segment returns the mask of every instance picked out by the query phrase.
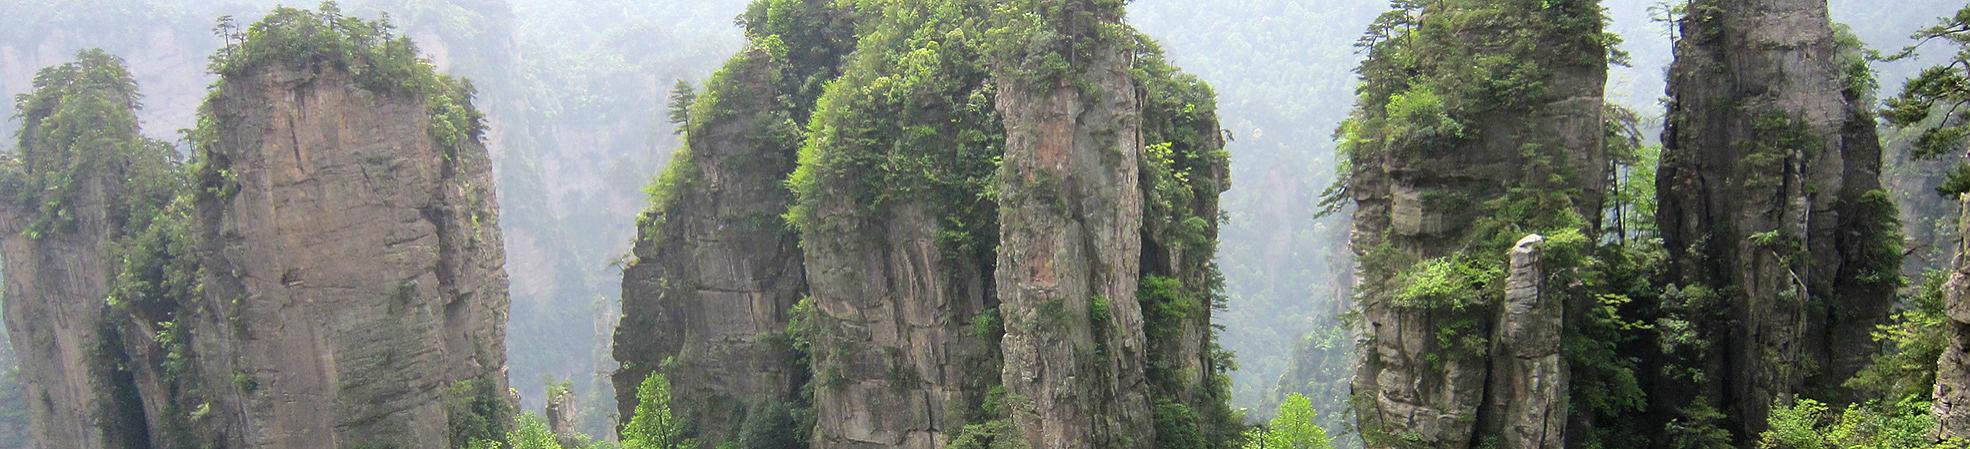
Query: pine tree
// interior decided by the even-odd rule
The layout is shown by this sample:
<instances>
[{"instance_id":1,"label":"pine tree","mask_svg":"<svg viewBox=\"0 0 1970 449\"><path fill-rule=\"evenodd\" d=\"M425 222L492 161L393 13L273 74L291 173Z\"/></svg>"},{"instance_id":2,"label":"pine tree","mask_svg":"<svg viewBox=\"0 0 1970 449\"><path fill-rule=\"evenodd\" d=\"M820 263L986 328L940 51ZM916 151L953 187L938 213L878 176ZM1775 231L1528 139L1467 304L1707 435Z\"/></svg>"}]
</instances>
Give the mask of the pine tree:
<instances>
[{"instance_id":1,"label":"pine tree","mask_svg":"<svg viewBox=\"0 0 1970 449\"><path fill-rule=\"evenodd\" d=\"M662 373L653 373L640 384L637 394L639 402L629 423L623 430L623 449L685 449L696 448L697 444L685 436L687 428L686 423L672 412L670 404L671 400L670 384Z\"/></svg>"}]
</instances>

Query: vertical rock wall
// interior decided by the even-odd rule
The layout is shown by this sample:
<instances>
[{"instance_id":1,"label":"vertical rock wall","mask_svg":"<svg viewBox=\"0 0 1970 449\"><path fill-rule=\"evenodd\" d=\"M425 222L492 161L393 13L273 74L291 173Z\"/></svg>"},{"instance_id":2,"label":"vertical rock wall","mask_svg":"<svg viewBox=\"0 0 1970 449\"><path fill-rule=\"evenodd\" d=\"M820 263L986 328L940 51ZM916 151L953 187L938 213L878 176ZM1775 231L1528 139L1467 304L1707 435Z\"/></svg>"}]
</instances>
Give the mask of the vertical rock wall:
<instances>
[{"instance_id":1,"label":"vertical rock wall","mask_svg":"<svg viewBox=\"0 0 1970 449\"><path fill-rule=\"evenodd\" d=\"M1545 239L1537 234L1521 239L1510 252L1505 297L1497 312L1489 349L1491 364L1483 414L1487 419L1481 426L1482 434L1496 437L1496 447L1539 449L1557 449L1565 447L1568 415L1569 372L1561 351L1561 343L1565 320L1566 297L1563 290L1547 287L1549 277L1543 260Z\"/></svg>"},{"instance_id":2,"label":"vertical rock wall","mask_svg":"<svg viewBox=\"0 0 1970 449\"><path fill-rule=\"evenodd\" d=\"M198 375L229 388L212 407L229 447L450 447L452 401L505 402L504 335L508 303L506 278L489 159L476 128L463 140L448 144L434 136L431 97L367 89L346 72L332 69L306 70L276 65L225 78L221 89L204 108L218 133L211 148L201 148L205 182L220 192L201 197L197 205L198 240L206 262L202 322L195 323L192 348L200 361Z\"/></svg>"},{"instance_id":3,"label":"vertical rock wall","mask_svg":"<svg viewBox=\"0 0 1970 449\"><path fill-rule=\"evenodd\" d=\"M1936 437L1940 439L1970 438L1970 258L1965 257L1965 245L1970 245L1970 239L1959 238L1957 253L1943 291L1947 320L1945 327L1947 346L1940 361L1932 407L1938 426ZM1959 227L1970 223L1970 198L1959 198L1963 206L1960 212Z\"/></svg>"},{"instance_id":4,"label":"vertical rock wall","mask_svg":"<svg viewBox=\"0 0 1970 449\"><path fill-rule=\"evenodd\" d=\"M1533 447L1555 447L1566 442L1564 395L1541 396L1568 390L1565 361L1557 357L1557 341L1578 299L1559 292L1507 290L1555 270L1518 266L1504 255L1523 231L1596 233L1607 161L1602 112L1608 48L1599 40L1601 12L1595 1L1537 2L1438 1L1383 16L1398 23L1373 48L1360 70L1365 79L1355 117L1343 130L1352 164L1346 191L1356 205L1351 243L1360 263L1357 281L1364 338L1359 366L1352 381L1356 417L1371 448L1416 444L1445 448L1469 448L1509 439Z\"/></svg>"},{"instance_id":5,"label":"vertical rock wall","mask_svg":"<svg viewBox=\"0 0 1970 449\"><path fill-rule=\"evenodd\" d=\"M33 202L0 201L0 256L4 256L6 325L17 354L33 438L45 447L95 449L136 443L115 431L124 424L117 415L99 416L103 410L120 410L111 372L104 370L105 352L120 352L104 305L116 264L110 260L109 247L122 235L121 223L111 216L111 204L122 201L124 162L114 148L92 147L139 140L135 112L136 91L122 91L119 76L78 76L76 69L96 71L110 67L84 64L42 72L54 76L35 88L48 92L47 97L23 104L19 165L12 168L29 178L65 178L74 185L66 197L43 198L54 190L29 192ZM100 101L112 107L95 118L110 137L79 142L53 137L59 133L73 137L78 130L46 129L57 124L46 121L59 111L75 114L81 102ZM113 70L126 80L129 76L119 64ZM67 223L50 219L54 215L67 217ZM62 170L71 165L80 168L69 174ZM56 204L56 209L44 210L46 203Z\"/></svg>"},{"instance_id":6,"label":"vertical rock wall","mask_svg":"<svg viewBox=\"0 0 1970 449\"><path fill-rule=\"evenodd\" d=\"M1022 67L997 67L997 105L1007 133L1006 148L999 184L1001 229L996 281L1006 323L1002 379L1015 400L1011 413L1030 447L1052 449L1084 447L1146 448L1155 446L1144 367L1147 357L1142 314L1136 298L1139 279L1143 198L1137 186L1143 149L1138 99L1130 73L1130 57L1116 37L1097 34L1121 23L1121 5L1113 2L1072 0L1034 4L1038 10L1062 14L1053 25L1065 42L1054 43L1058 56L1070 58L1070 69L1049 79L1022 72Z\"/></svg>"},{"instance_id":7,"label":"vertical rock wall","mask_svg":"<svg viewBox=\"0 0 1970 449\"><path fill-rule=\"evenodd\" d=\"M781 69L765 49L754 48L735 57L709 84L703 107L729 113L703 115L708 121L688 125L687 148L677 153L660 186L659 203L643 216L633 261L623 271L623 319L616 330L614 354L623 365L614 375L621 416L631 416L637 404L636 388L650 373L662 370L673 385L673 407L697 425L700 438L713 443L731 439L747 404L757 400L790 400L804 375L805 367L797 367L785 337L790 310L807 292L802 256L796 238L779 219L792 200L782 181L792 170L798 143L787 105L776 92Z\"/></svg>"},{"instance_id":8,"label":"vertical rock wall","mask_svg":"<svg viewBox=\"0 0 1970 449\"><path fill-rule=\"evenodd\" d=\"M1713 341L1713 352L1691 363L1715 379L1706 392L1682 382L1662 379L1652 397L1662 407L1678 407L1702 395L1737 421L1737 437L1749 440L1764 428L1772 403L1802 394L1841 400L1838 385L1859 370L1879 348L1867 334L1887 317L1894 303L1894 275L1900 261L1865 261L1866 248L1880 239L1870 231L1862 197L1879 188L1880 148L1864 92L1850 83L1824 0L1695 1L1682 21L1669 88L1671 101L1659 182L1659 223L1669 255L1669 278L1683 286L1707 286L1729 305L1729 329L1701 329Z\"/></svg>"}]
</instances>

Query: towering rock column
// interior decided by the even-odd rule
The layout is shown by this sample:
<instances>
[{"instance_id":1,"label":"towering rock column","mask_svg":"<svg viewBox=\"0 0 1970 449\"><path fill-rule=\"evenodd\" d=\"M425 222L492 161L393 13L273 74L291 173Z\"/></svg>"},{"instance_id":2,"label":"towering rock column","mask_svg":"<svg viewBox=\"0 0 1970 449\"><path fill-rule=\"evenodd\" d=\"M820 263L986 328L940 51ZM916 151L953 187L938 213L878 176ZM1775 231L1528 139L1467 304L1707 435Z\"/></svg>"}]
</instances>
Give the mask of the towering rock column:
<instances>
[{"instance_id":1,"label":"towering rock column","mask_svg":"<svg viewBox=\"0 0 1970 449\"><path fill-rule=\"evenodd\" d=\"M774 84L781 72L765 48L753 48L735 57L709 84L704 107L731 113L702 115L706 122L687 125L688 147L676 153L660 184L658 203L639 220L639 236L632 261L623 272L623 319L615 334L614 354L624 367L613 375L622 416L629 417L637 405L636 388L652 372L663 370L673 386L673 408L691 420L708 443L732 439L746 404L756 400L788 400L795 391L798 368L784 339L770 338L786 331L789 310L807 293L802 258L795 236L778 220L792 199L782 180L792 171L798 135ZM785 132L761 133L761 129L781 129Z\"/></svg>"},{"instance_id":2,"label":"towering rock column","mask_svg":"<svg viewBox=\"0 0 1970 449\"><path fill-rule=\"evenodd\" d=\"M459 443L452 421L498 423L505 418L504 333L509 298L490 165L467 89L442 78L429 90L408 92L373 88L346 70L269 61L222 73L222 87L203 108L215 134L199 151L203 167L196 226L205 260L205 293L192 340L202 377L233 388L212 404L228 447L358 447L449 448Z\"/></svg>"},{"instance_id":3,"label":"towering rock column","mask_svg":"<svg viewBox=\"0 0 1970 449\"><path fill-rule=\"evenodd\" d=\"M78 61L40 71L34 92L23 97L18 161L7 161L8 200L0 201L0 254L4 254L6 325L18 357L33 438L43 447L90 449L133 446L147 443L142 411L129 396L127 376L110 368L122 350L106 307L110 281L119 267L109 249L123 236L126 217L118 212L127 192L126 180L135 176L133 165L149 148L137 131L135 84L120 60L99 52L84 52ZM18 193L33 201L15 202Z\"/></svg>"},{"instance_id":4,"label":"towering rock column","mask_svg":"<svg viewBox=\"0 0 1970 449\"><path fill-rule=\"evenodd\" d=\"M1371 51L1359 71L1364 78L1355 115L1343 129L1345 154L1353 164L1345 182L1356 208L1351 243L1359 261L1357 283L1363 338L1359 366L1352 381L1355 411L1369 448L1415 445L1455 449L1478 447L1491 440L1516 442L1509 446L1555 448L1567 444L1565 391L1569 389L1557 341L1578 298L1540 279L1564 273L1564 268L1539 266L1536 241L1513 246L1529 230L1571 236L1576 246L1591 243L1600 210L1607 159L1602 113L1608 49L1601 37L1601 10L1597 1L1452 1L1428 2L1388 13L1380 22L1391 26L1370 31Z\"/></svg>"},{"instance_id":5,"label":"towering rock column","mask_svg":"<svg viewBox=\"0 0 1970 449\"><path fill-rule=\"evenodd\" d=\"M1684 382L1662 379L1652 397L1659 407L1679 407L1700 394L1736 420L1738 438L1751 439L1763 429L1773 402L1804 393L1840 397L1836 387L1862 367L1878 347L1867 336L1892 308L1898 260L1868 260L1870 245L1882 245L1880 209L1869 193L1879 190L1880 148L1864 91L1845 74L1852 59L1844 55L1831 26L1825 0L1703 0L1692 3L1683 19L1669 86L1671 101L1659 178L1659 223L1669 254L1669 276L1684 286L1705 286L1729 305L1730 328L1700 330L1714 339L1712 352L1693 364L1711 371L1712 387L1698 390Z\"/></svg>"},{"instance_id":6,"label":"towering rock column","mask_svg":"<svg viewBox=\"0 0 1970 449\"><path fill-rule=\"evenodd\" d=\"M993 70L999 89L996 104L1008 136L999 185L1001 232L996 278L1005 319L1003 382L1015 398L1010 414L1034 449L1099 448L1149 448L1155 446L1144 368L1147 356L1142 313L1137 301L1143 200L1138 184L1142 147L1137 95L1123 36L1112 35L1122 22L1122 2L1091 0L1031 1L1028 10L1049 16L1028 26L1053 27L1059 40L1026 46L1019 51L1056 53L1014 55ZM1019 64L1054 57L1066 59L1068 70L1042 74Z\"/></svg>"},{"instance_id":7,"label":"towering rock column","mask_svg":"<svg viewBox=\"0 0 1970 449\"><path fill-rule=\"evenodd\" d=\"M1544 264L1544 236L1533 235L1520 240L1509 253L1509 269L1505 283L1504 301L1497 310L1489 351L1491 362L1482 432L1497 438L1497 447L1552 449L1564 448L1568 413L1568 367L1563 358L1561 345L1566 314L1564 289L1548 288L1549 275Z\"/></svg>"}]
</instances>

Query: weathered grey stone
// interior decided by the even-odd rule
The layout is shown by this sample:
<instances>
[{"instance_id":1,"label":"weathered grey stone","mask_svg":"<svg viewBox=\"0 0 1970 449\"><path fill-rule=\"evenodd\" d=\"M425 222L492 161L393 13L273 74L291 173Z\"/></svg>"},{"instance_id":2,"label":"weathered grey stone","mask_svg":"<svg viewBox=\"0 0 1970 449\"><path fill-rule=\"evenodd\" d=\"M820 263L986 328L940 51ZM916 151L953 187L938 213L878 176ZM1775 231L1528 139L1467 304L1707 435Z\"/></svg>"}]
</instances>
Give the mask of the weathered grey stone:
<instances>
[{"instance_id":1,"label":"weathered grey stone","mask_svg":"<svg viewBox=\"0 0 1970 449\"><path fill-rule=\"evenodd\" d=\"M734 439L744 405L757 399L788 400L797 391L796 376L804 367L795 366L787 340L768 338L786 331L790 310L806 293L807 285L797 237L779 220L792 201L783 181L793 169L799 140L758 131L773 127L794 128L774 83L780 69L764 49L751 49L735 57L710 92L719 110L730 111L689 127L688 148L678 152L666 178L678 181L643 217L633 259L623 272L623 318L616 329L614 355L624 366L613 375L623 423L634 414L637 387L648 375L661 369L672 384L673 410L695 424L700 441L707 445Z\"/></svg>"},{"instance_id":2,"label":"weathered grey stone","mask_svg":"<svg viewBox=\"0 0 1970 449\"><path fill-rule=\"evenodd\" d=\"M1959 237L1957 255L1952 264L1948 279L1943 287L1945 312L1948 319L1944 329L1948 344L1940 359L1932 406L1932 412L1938 423L1936 435L1939 439L1970 438L1970 259L1964 249L1970 248L1970 238ZM1957 229L1970 229L1961 227L1970 223L1970 196L1959 196L1960 212Z\"/></svg>"},{"instance_id":3,"label":"weathered grey stone","mask_svg":"<svg viewBox=\"0 0 1970 449\"><path fill-rule=\"evenodd\" d=\"M578 425L579 413L576 397L572 390L567 388L549 388L544 411L544 418L550 431L563 447L582 447L584 442L579 438L580 434L576 427Z\"/></svg>"},{"instance_id":4,"label":"weathered grey stone","mask_svg":"<svg viewBox=\"0 0 1970 449\"><path fill-rule=\"evenodd\" d=\"M205 163L226 176L220 188L238 193L202 196L196 206L196 225L205 275L205 294L189 327L198 377L224 389L213 397L211 416L225 446L351 448L380 445L435 449L448 447L446 399L461 381L479 382L496 401L505 399L504 338L508 299L490 162L476 132L450 148L432 136L430 111L423 97L368 90L342 70L298 70L274 67L230 77L206 106L219 133L215 146L201 149Z\"/></svg>"},{"instance_id":5,"label":"weathered grey stone","mask_svg":"<svg viewBox=\"0 0 1970 449\"><path fill-rule=\"evenodd\" d=\"M1710 286L1731 304L1728 329L1699 329L1714 344L1704 357L1721 363L1710 376L1731 382L1713 382L1708 390L1669 378L1659 379L1650 395L1659 416L1670 416L1700 396L1735 419L1737 438L1748 442L1764 429L1770 406L1811 386L1826 386L1840 396L1839 385L1859 370L1879 348L1868 334L1887 317L1894 303L1894 284L1864 281L1860 247L1873 241L1857 208L1863 195L1879 188L1880 148L1864 93L1849 87L1825 0L1695 1L1683 21L1669 82L1670 106L1660 173L1658 222L1669 254L1668 276L1676 284Z\"/></svg>"},{"instance_id":6,"label":"weathered grey stone","mask_svg":"<svg viewBox=\"0 0 1970 449\"><path fill-rule=\"evenodd\" d=\"M106 245L118 234L107 216L108 204L115 199L116 181L109 172L87 171L78 174L76 192L67 202L67 210L75 217L74 229L48 232L35 239L22 233L39 212L37 208L0 200L0 254L4 254L6 324L20 364L20 374L34 438L46 447L93 449L110 447L96 417L95 405L112 400L111 391L97 388L94 357L104 341L104 306L112 265L106 259ZM37 133L39 118L29 116L23 134Z\"/></svg>"},{"instance_id":7,"label":"weathered grey stone","mask_svg":"<svg viewBox=\"0 0 1970 449\"><path fill-rule=\"evenodd\" d=\"M1569 371L1561 352L1561 340L1565 322L1565 295L1547 286L1550 277L1543 263L1544 237L1532 234L1519 241L1509 253L1510 263L1504 303L1498 309L1489 349L1491 365L1483 432L1497 438L1496 447L1536 449L1557 449L1565 447L1568 413Z\"/></svg>"},{"instance_id":8,"label":"weathered grey stone","mask_svg":"<svg viewBox=\"0 0 1970 449\"><path fill-rule=\"evenodd\" d=\"M1537 50L1509 54L1520 64L1539 67L1541 95L1509 106L1492 105L1485 113L1462 118L1463 136L1450 142L1382 141L1361 143L1347 185L1356 207L1350 245L1360 259L1424 261L1450 257L1483 257L1472 252L1506 251L1475 232L1477 222L1497 218L1492 202L1511 197L1513 190L1563 190L1572 213L1589 223L1578 230L1593 236L1603 197L1607 159L1603 121L1606 48L1577 44L1585 33L1599 32L1599 28L1556 31L1512 21L1449 24L1448 42L1431 42L1426 45L1457 52L1496 53L1528 39L1539 41ZM1565 442L1567 377L1556 355L1556 340L1576 297L1524 291L1543 282L1535 265L1513 278L1519 297L1508 292L1481 292L1481 298L1444 298L1465 305L1401 304L1392 289L1400 288L1402 266L1382 264L1357 271L1361 318L1360 362L1351 384L1356 415L1371 448L1397 447L1406 441L1436 448L1465 449L1508 440L1534 447L1557 447ZM1527 10L1538 22L1561 23L1599 12L1594 2L1572 2L1567 7ZM1473 7L1448 3L1425 6L1419 13L1424 21L1471 12L1457 9ZM1366 114L1382 114L1385 104L1368 104ZM1429 79L1439 68L1426 66L1419 79ZM1455 330L1455 339L1443 338L1446 327ZM1565 212L1541 210L1536 213L1558 216ZM1513 257L1536 259L1537 251ZM1470 347L1480 337L1484 346Z\"/></svg>"},{"instance_id":9,"label":"weathered grey stone","mask_svg":"<svg viewBox=\"0 0 1970 449\"><path fill-rule=\"evenodd\" d=\"M1143 199L1137 183L1142 150L1138 97L1118 94L1136 91L1122 42L1061 30L1089 58L1076 66L1077 78L1042 81L1024 78L1016 68L996 67L999 88L996 104L1008 136L999 184L1001 228L996 283L1006 321L1002 378L1009 393L1017 397L1010 413L1032 449L1101 448L1148 448L1156 446L1144 369L1147 357L1142 314L1136 298L1139 278ZM1102 22L1120 24L1120 4L1076 6Z\"/></svg>"}]
</instances>

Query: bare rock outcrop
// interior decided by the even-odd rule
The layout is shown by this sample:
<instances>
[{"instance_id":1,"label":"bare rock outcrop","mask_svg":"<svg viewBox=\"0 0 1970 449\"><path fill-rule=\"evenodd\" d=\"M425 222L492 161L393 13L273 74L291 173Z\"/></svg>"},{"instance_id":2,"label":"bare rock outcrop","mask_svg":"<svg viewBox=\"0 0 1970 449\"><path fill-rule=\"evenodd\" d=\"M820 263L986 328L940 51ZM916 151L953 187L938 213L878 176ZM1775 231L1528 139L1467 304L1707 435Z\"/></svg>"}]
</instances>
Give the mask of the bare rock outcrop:
<instances>
[{"instance_id":1,"label":"bare rock outcrop","mask_svg":"<svg viewBox=\"0 0 1970 449\"><path fill-rule=\"evenodd\" d=\"M1669 255L1668 274L1674 283L1711 289L1728 304L1729 323L1698 330L1712 342L1712 352L1676 362L1729 381L1700 386L1671 379L1660 379L1651 395L1660 416L1701 397L1734 418L1737 438L1746 442L1763 430L1773 402L1803 394L1844 401L1839 385L1865 365L1879 347L1868 335L1892 309L1898 260L1869 260L1871 245L1882 245L1882 220L1893 230L1894 216L1881 217L1879 191L1880 146L1864 89L1849 79L1849 65L1859 60L1844 53L1834 32L1825 0L1696 1L1682 22L1669 84L1670 107L1659 176L1659 223Z\"/></svg>"},{"instance_id":2,"label":"bare rock outcrop","mask_svg":"<svg viewBox=\"0 0 1970 449\"><path fill-rule=\"evenodd\" d=\"M549 430L563 447L581 447L584 443L582 436L577 428L580 414L578 407L577 397L567 385L549 387L543 417Z\"/></svg>"},{"instance_id":3,"label":"bare rock outcrop","mask_svg":"<svg viewBox=\"0 0 1970 449\"><path fill-rule=\"evenodd\" d=\"M457 402L497 405L509 411L503 367L508 294L490 163L475 116L438 128L434 111L470 111L469 91L454 86L443 92L403 92L372 88L343 69L274 64L225 75L222 86L204 108L217 134L200 152L202 184L210 193L198 197L195 227L206 273L198 323L190 323L198 375L230 388L211 405L226 447L451 447L457 432L450 424L474 412L447 406Z\"/></svg>"},{"instance_id":4,"label":"bare rock outcrop","mask_svg":"<svg viewBox=\"0 0 1970 449\"><path fill-rule=\"evenodd\" d=\"M1963 250L1970 247L1970 238L1960 238L1953 265L1943 289L1946 315L1945 334L1948 345L1940 358L1931 412L1938 423L1937 439L1970 438L1970 259ZM1970 223L1970 197L1959 197L1962 206L1958 227Z\"/></svg>"},{"instance_id":5,"label":"bare rock outcrop","mask_svg":"<svg viewBox=\"0 0 1970 449\"><path fill-rule=\"evenodd\" d=\"M1138 185L1143 146L1138 96L1118 94L1135 91L1128 52L1115 36L1097 36L1095 30L1121 23L1121 4L1068 0L1047 10L1065 11L1058 33L1073 44L1050 49L1076 61L1069 73L1037 74L1017 65L993 68L999 89L996 104L1007 134L1004 164L998 184L1000 199L1000 249L995 276L1005 321L1003 380L1009 393L1019 398L1009 411L1029 446L1036 449L1156 447L1144 366L1148 357L1138 293L1143 201ZM1001 64L1038 59L1040 55L1026 55Z\"/></svg>"},{"instance_id":6,"label":"bare rock outcrop","mask_svg":"<svg viewBox=\"0 0 1970 449\"><path fill-rule=\"evenodd\" d=\"M1497 447L1537 449L1560 449L1566 445L1565 433L1568 417L1568 368L1561 351L1561 342L1565 321L1566 296L1558 289L1548 288L1549 275L1543 263L1545 237L1532 235L1519 241L1510 252L1504 301L1498 309L1489 349L1491 365L1484 414L1483 433L1497 437Z\"/></svg>"},{"instance_id":7,"label":"bare rock outcrop","mask_svg":"<svg viewBox=\"0 0 1970 449\"><path fill-rule=\"evenodd\" d=\"M798 241L779 219L792 200L782 180L792 171L798 144L786 103L776 94L780 68L765 49L756 48L737 55L709 85L705 107L728 112L687 126L687 148L678 151L659 185L657 204L641 218L639 239L623 275L623 318L616 330L614 355L624 366L613 375L622 416L630 417L637 405L637 386L650 374L661 369L673 385L673 407L694 423L707 444L731 440L748 403L761 399L789 401L805 376L784 336L792 307L806 295L807 285ZM790 130L782 133L760 133L762 129Z\"/></svg>"}]
</instances>

